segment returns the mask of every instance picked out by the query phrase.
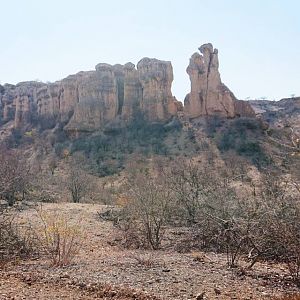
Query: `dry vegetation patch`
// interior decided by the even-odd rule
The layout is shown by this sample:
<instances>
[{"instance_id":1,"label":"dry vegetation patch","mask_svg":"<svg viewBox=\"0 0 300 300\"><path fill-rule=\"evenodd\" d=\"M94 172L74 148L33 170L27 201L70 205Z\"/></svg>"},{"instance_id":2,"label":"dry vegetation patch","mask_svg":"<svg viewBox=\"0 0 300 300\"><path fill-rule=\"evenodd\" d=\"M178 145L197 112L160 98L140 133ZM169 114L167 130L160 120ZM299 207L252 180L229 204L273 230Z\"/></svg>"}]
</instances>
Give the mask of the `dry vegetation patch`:
<instances>
[{"instance_id":1,"label":"dry vegetation patch","mask_svg":"<svg viewBox=\"0 0 300 300\"><path fill-rule=\"evenodd\" d=\"M283 279L287 273L282 268L262 263L258 263L252 271L242 272L237 269L228 269L226 261L226 255L220 254L203 252L198 250L192 253L178 253L171 249L165 250L128 250L116 245L111 246L109 242L118 237L119 229L110 221L103 220L99 221L98 212L107 210L106 206L68 203L56 204L49 203L43 206L43 211L49 213L57 212L68 215L70 224L76 224L79 220L86 235L77 254L71 264L61 267L50 267L48 259L41 257L37 260L25 261L13 266L8 265L2 275L1 287L4 291L9 290L10 295L28 295L29 291L42 290L50 295L57 295L53 288L57 285L57 289L63 296L67 293L73 294L74 289L82 291L74 299L92 299L96 297L109 299L195 299L198 294L205 292L205 299L250 299L269 299L273 296L277 296L288 290L296 291L293 285L286 286ZM31 209L21 212L21 223L31 219L33 226L38 225L40 221L35 209ZM13 292L10 282L16 275L20 275ZM221 294L216 296L215 289L219 290ZM166 232L166 239L170 233ZM40 299L48 299L41 296ZM279 273L279 277L274 276ZM36 294L42 295L42 292ZM241 298L240 295L246 295Z\"/></svg>"}]
</instances>

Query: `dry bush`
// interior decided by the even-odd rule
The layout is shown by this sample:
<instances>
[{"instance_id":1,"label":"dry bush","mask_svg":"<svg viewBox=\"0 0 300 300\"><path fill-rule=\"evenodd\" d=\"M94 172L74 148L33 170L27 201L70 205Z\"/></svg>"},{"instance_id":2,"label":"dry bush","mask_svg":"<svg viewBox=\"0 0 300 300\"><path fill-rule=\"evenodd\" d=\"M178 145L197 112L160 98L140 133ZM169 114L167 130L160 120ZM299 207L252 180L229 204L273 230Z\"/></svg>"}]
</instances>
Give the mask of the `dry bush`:
<instances>
[{"instance_id":1,"label":"dry bush","mask_svg":"<svg viewBox=\"0 0 300 300\"><path fill-rule=\"evenodd\" d=\"M74 259L78 253L82 242L83 234L79 223L75 224L69 224L67 216L60 214L56 213L44 212L41 207L37 213L42 224L41 228L39 228L39 241L41 246L46 253L50 257L52 266L62 266L70 264Z\"/></svg>"},{"instance_id":2,"label":"dry bush","mask_svg":"<svg viewBox=\"0 0 300 300\"><path fill-rule=\"evenodd\" d=\"M220 167L216 170L211 166L200 166L192 161L182 161L164 169L161 174L155 170L150 173L145 172L135 173L128 181L126 196L122 198L122 220L121 225L125 234L127 245L134 245L138 247L149 247L155 249L160 247L166 226L189 226L191 234L184 242L185 246L189 244L190 249L199 249L226 253L228 265L233 268L238 265L240 258L244 258L248 263L248 268L252 267L258 260L282 262L286 264L295 283L300 285L300 194L298 184L284 174L265 172L262 176L258 187L254 183L246 182L249 188L240 193L235 189L236 179L240 179L239 172L246 172L244 168L234 172L228 172Z\"/></svg>"},{"instance_id":3,"label":"dry bush","mask_svg":"<svg viewBox=\"0 0 300 300\"><path fill-rule=\"evenodd\" d=\"M129 255L129 257L136 261L138 264L147 268L150 268L154 266L156 262L155 261L152 254L150 253L146 254L138 253L133 253Z\"/></svg>"},{"instance_id":4,"label":"dry bush","mask_svg":"<svg viewBox=\"0 0 300 300\"><path fill-rule=\"evenodd\" d=\"M0 200L5 200L9 206L13 206L17 199L24 200L25 196L30 185L30 181L31 177L30 175L29 168L24 160L20 154L16 151L9 150L5 148L1 147L0 150Z\"/></svg>"},{"instance_id":5,"label":"dry bush","mask_svg":"<svg viewBox=\"0 0 300 300\"><path fill-rule=\"evenodd\" d=\"M300 272L300 206L299 191L294 183L279 174L266 173L262 176L261 185L242 196L237 194L233 187L237 174L232 179L224 170L219 169L216 173L212 168L200 167L189 160L173 166L172 170L168 175L170 187L175 193L177 206L173 214L179 220L187 222L182 225L191 226L192 234L184 243L192 248L199 248L205 250L223 252L227 253L227 260L230 267L236 266L240 257L247 257L250 268L259 260L271 260L286 263L294 282L299 284Z\"/></svg>"},{"instance_id":6,"label":"dry bush","mask_svg":"<svg viewBox=\"0 0 300 300\"><path fill-rule=\"evenodd\" d=\"M69 176L68 176L66 184L67 188L71 194L72 200L75 203L79 203L82 198L88 193L89 189L89 181L85 172L78 167L74 166L71 166Z\"/></svg>"},{"instance_id":7,"label":"dry bush","mask_svg":"<svg viewBox=\"0 0 300 300\"><path fill-rule=\"evenodd\" d=\"M38 249L36 239L30 227L28 226L21 226L15 219L18 212L14 211L11 209L4 209L3 206L0 210L0 261L3 263L20 258L25 258L33 256L38 254Z\"/></svg>"},{"instance_id":8,"label":"dry bush","mask_svg":"<svg viewBox=\"0 0 300 300\"><path fill-rule=\"evenodd\" d=\"M210 184L209 173L206 173L204 169L201 169L190 161L184 162L174 165L170 172L165 175L169 180L169 188L175 192L176 197L176 201L178 205L178 209L176 211L179 215L178 217L183 220L186 220L188 226L197 223L197 215L199 211L201 204L202 196L209 192Z\"/></svg>"},{"instance_id":9,"label":"dry bush","mask_svg":"<svg viewBox=\"0 0 300 300\"><path fill-rule=\"evenodd\" d=\"M20 226L16 220L19 212L16 208L12 208L16 200L24 200L27 193L31 178L28 167L18 152L9 150L1 147L0 150L0 260L4 261L32 255L36 252L34 238L31 233L30 229L25 226Z\"/></svg>"},{"instance_id":10,"label":"dry bush","mask_svg":"<svg viewBox=\"0 0 300 300\"><path fill-rule=\"evenodd\" d=\"M228 266L235 266L237 262L248 242L249 224L246 220L246 213L243 209L243 203L238 197L235 191L232 187L230 177L223 176L224 170L213 170L211 166L200 166L192 161L184 161L173 166L171 171L168 175L169 181L169 188L175 192L176 206L174 213L181 222L185 225L192 226L193 232L193 242L188 242L195 247L212 251L227 252Z\"/></svg>"},{"instance_id":11,"label":"dry bush","mask_svg":"<svg viewBox=\"0 0 300 300\"><path fill-rule=\"evenodd\" d=\"M123 230L125 238L126 246L131 246L149 248L149 247L155 250L160 247L169 215L170 211L169 210L171 198L170 190L166 188L163 178L151 175L145 171L142 171L134 174L128 179L126 197L127 201L123 201L122 217L120 218L122 221L120 225Z\"/></svg>"},{"instance_id":12,"label":"dry bush","mask_svg":"<svg viewBox=\"0 0 300 300\"><path fill-rule=\"evenodd\" d=\"M77 153L72 156L68 157L69 165L69 173L64 183L71 195L72 202L79 203L81 199L90 194L92 187L91 181L87 174L85 168L86 162L85 158L81 153Z\"/></svg>"},{"instance_id":13,"label":"dry bush","mask_svg":"<svg viewBox=\"0 0 300 300\"><path fill-rule=\"evenodd\" d=\"M260 215L257 219L258 223L254 237L254 247L258 255L264 259L270 259L286 263L293 279L296 284L300 286L300 234L300 193L297 189L293 189L294 184L290 179L273 173L266 173L263 177L261 189L259 196L261 209Z\"/></svg>"}]
</instances>

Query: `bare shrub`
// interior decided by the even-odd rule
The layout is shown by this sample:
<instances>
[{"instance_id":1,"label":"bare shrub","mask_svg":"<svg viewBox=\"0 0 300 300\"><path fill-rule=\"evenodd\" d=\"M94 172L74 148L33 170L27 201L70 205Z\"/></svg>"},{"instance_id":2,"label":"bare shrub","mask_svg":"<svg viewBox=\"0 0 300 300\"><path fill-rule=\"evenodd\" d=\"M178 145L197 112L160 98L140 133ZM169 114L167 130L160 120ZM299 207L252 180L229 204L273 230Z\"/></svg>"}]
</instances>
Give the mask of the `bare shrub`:
<instances>
[{"instance_id":1,"label":"bare shrub","mask_svg":"<svg viewBox=\"0 0 300 300\"><path fill-rule=\"evenodd\" d=\"M130 255L130 259L131 258L137 262L137 264L138 264L147 268L150 268L154 266L155 265L155 261L152 254L150 253L147 254L143 253L133 253Z\"/></svg>"},{"instance_id":2,"label":"bare shrub","mask_svg":"<svg viewBox=\"0 0 300 300\"><path fill-rule=\"evenodd\" d=\"M208 172L208 169L201 168L191 161L183 161L173 165L170 171L166 170L166 176L168 179L169 188L175 192L176 200L178 206L176 212L182 215L178 216L183 219L187 221L187 225L192 225L197 223L197 217L200 210L201 205L205 196L211 192L214 181L211 177L211 172Z\"/></svg>"},{"instance_id":3,"label":"bare shrub","mask_svg":"<svg viewBox=\"0 0 300 300\"><path fill-rule=\"evenodd\" d=\"M259 195L261 202L261 211L259 220L259 225L256 230L256 234L254 234L255 248L260 256L265 259L270 259L286 263L293 279L296 284L300 286L300 234L300 194L298 190L293 188L294 185L289 178L268 172L263 177L261 191Z\"/></svg>"},{"instance_id":4,"label":"bare shrub","mask_svg":"<svg viewBox=\"0 0 300 300\"><path fill-rule=\"evenodd\" d=\"M0 210L0 259L1 263L19 258L26 258L38 254L36 239L30 227L26 225L22 227L15 219L18 213L14 210L10 209L4 209L3 206Z\"/></svg>"},{"instance_id":5,"label":"bare shrub","mask_svg":"<svg viewBox=\"0 0 300 300\"><path fill-rule=\"evenodd\" d=\"M62 266L70 264L74 259L78 253L80 248L83 235L80 224L72 224L68 222L68 218L62 214L45 212L41 209L37 212L42 225L40 229L39 239L41 246L44 250L50 257L52 266Z\"/></svg>"},{"instance_id":6,"label":"bare shrub","mask_svg":"<svg viewBox=\"0 0 300 300\"><path fill-rule=\"evenodd\" d=\"M225 170L218 169L218 171L214 170L211 166L199 166L199 164L192 161L184 161L173 166L167 177L169 178L169 187L175 192L175 196L177 207L175 211L179 220L186 220L186 225L192 226L193 232L194 246L209 250L215 251L226 252L229 266L235 266L248 240L248 227L244 219L245 215L242 204L231 184L230 177L225 178L224 174Z\"/></svg>"},{"instance_id":7,"label":"bare shrub","mask_svg":"<svg viewBox=\"0 0 300 300\"><path fill-rule=\"evenodd\" d=\"M121 205L122 221L120 225L126 237L127 245L133 245L137 247L149 247L153 249L160 248L166 225L187 226L192 234L183 242L192 249L200 249L226 253L228 266L233 267L237 266L241 257L248 262L248 268L253 267L257 261L261 260L285 263L294 282L299 285L300 271L300 198L299 183L293 181L291 177L277 171L272 172L266 171L262 175L259 183L250 182L250 177L245 180L247 173L246 165L233 171L227 172L226 168L203 165L192 161L182 161L159 170L136 172L129 178ZM236 187L237 179L239 184L243 183L243 192Z\"/></svg>"},{"instance_id":8,"label":"bare shrub","mask_svg":"<svg viewBox=\"0 0 300 300\"><path fill-rule=\"evenodd\" d=\"M27 165L21 157L18 152L9 150L5 148L0 148L0 260L4 261L13 259L19 257L23 258L36 253L33 237L30 230L27 226L22 226L15 220L19 213L17 209L12 207L15 203L16 200L24 200L29 188L31 179Z\"/></svg>"},{"instance_id":9,"label":"bare shrub","mask_svg":"<svg viewBox=\"0 0 300 300\"><path fill-rule=\"evenodd\" d=\"M87 195L90 190L90 182L88 177L86 173L83 169L83 159L81 156L77 155L77 156L73 157L70 162L70 169L69 174L67 178L66 184L67 188L71 194L72 200L75 203L79 203L82 198Z\"/></svg>"},{"instance_id":10,"label":"bare shrub","mask_svg":"<svg viewBox=\"0 0 300 300\"><path fill-rule=\"evenodd\" d=\"M56 156L54 155L52 155L49 160L48 165L50 171L53 176L54 174L54 173L58 165L58 160Z\"/></svg>"},{"instance_id":11,"label":"bare shrub","mask_svg":"<svg viewBox=\"0 0 300 300\"><path fill-rule=\"evenodd\" d=\"M0 148L0 200L2 199L6 201L9 206L13 206L16 200L20 199L20 201L24 199L30 184L29 168L24 160L17 151L9 150L5 148Z\"/></svg>"},{"instance_id":12,"label":"bare shrub","mask_svg":"<svg viewBox=\"0 0 300 300\"><path fill-rule=\"evenodd\" d=\"M86 176L82 170L72 167L70 171L70 172L67 183L67 187L70 193L71 193L72 201L75 203L79 203L81 199L85 196L88 190L88 181Z\"/></svg>"},{"instance_id":13,"label":"bare shrub","mask_svg":"<svg viewBox=\"0 0 300 300\"><path fill-rule=\"evenodd\" d=\"M171 198L170 190L166 188L163 178L151 175L145 171L141 171L141 172L133 174L128 180L126 193L127 197L123 204L123 221L121 225L127 237L127 241L130 241L138 247L149 247L155 250L160 247L169 215L169 206Z\"/></svg>"},{"instance_id":14,"label":"bare shrub","mask_svg":"<svg viewBox=\"0 0 300 300\"><path fill-rule=\"evenodd\" d=\"M228 265L232 267L236 266L240 257L245 256L249 261L250 268L259 260L273 260L286 263L295 282L299 285L300 261L300 240L299 236L300 228L300 209L299 192L297 185L278 174L267 173L262 176L261 185L243 195L238 195L234 187L235 180L240 176L235 172L231 178L226 171L219 168L217 172L211 168L202 167L190 161L175 165L168 177L171 189L175 192L177 207L175 214L179 220L186 220L186 224L192 228L192 240L185 243L198 248L226 253Z\"/></svg>"}]
</instances>

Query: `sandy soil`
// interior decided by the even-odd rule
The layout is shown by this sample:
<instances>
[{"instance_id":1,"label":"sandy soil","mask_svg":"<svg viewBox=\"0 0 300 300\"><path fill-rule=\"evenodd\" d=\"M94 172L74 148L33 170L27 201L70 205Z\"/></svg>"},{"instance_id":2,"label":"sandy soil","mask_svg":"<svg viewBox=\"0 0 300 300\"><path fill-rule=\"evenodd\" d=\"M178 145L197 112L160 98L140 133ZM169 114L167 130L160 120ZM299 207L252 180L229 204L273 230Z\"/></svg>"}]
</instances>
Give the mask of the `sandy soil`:
<instances>
[{"instance_id":1,"label":"sandy soil","mask_svg":"<svg viewBox=\"0 0 300 300\"><path fill-rule=\"evenodd\" d=\"M49 260L44 255L38 258L7 265L0 271L0 299L176 299L180 300L191 299L196 299L197 295L205 292L203 299L271 299L283 293L297 291L296 287L283 281L283 277L287 274L283 266L262 264L257 264L252 271L243 272L227 268L225 256L212 253L190 253L184 254L176 252L170 248L158 251L126 250L121 248L115 241L118 235L117 230L110 221L101 221L96 213L106 208L104 206L87 204L61 203L63 204L44 204L43 211L55 211L68 216L70 222L79 222L85 234L79 254L71 265L59 268L50 266ZM28 209L21 213L20 222L25 224L30 221L35 227L37 216L35 209Z\"/></svg>"}]
</instances>

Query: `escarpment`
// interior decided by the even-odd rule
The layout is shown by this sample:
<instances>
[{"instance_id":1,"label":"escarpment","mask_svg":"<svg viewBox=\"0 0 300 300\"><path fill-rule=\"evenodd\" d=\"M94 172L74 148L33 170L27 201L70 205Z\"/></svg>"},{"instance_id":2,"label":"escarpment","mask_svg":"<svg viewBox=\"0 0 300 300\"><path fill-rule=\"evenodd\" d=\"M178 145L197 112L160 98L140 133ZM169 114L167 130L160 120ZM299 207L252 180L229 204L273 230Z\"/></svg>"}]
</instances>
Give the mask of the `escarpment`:
<instances>
[{"instance_id":1,"label":"escarpment","mask_svg":"<svg viewBox=\"0 0 300 300\"><path fill-rule=\"evenodd\" d=\"M217 50L213 48L211 44L205 44L199 48L200 52L192 55L187 71L191 81L191 91L187 96L184 102L185 106L172 95L171 88L173 80L173 71L171 62L158 60L153 58L144 58L138 62L137 67L132 63L112 65L101 63L96 66L94 71L80 72L56 82L47 84L39 82L23 82L16 85L6 84L0 87L0 122L14 121L14 127L18 129L42 120L49 127L61 122L67 132L93 131L101 128L111 121L119 120L123 122L129 122L138 111L150 122L164 122L169 120L180 112L191 118L215 115L231 118L237 116L254 116L253 109L243 101L237 101L233 94L221 81L218 69L219 63Z\"/></svg>"},{"instance_id":2,"label":"escarpment","mask_svg":"<svg viewBox=\"0 0 300 300\"><path fill-rule=\"evenodd\" d=\"M14 127L17 128L24 126L32 121L36 114L37 90L44 84L37 82L32 81L28 82L22 82L15 85L6 84L0 87L0 118L1 122L14 121Z\"/></svg>"}]
</instances>

